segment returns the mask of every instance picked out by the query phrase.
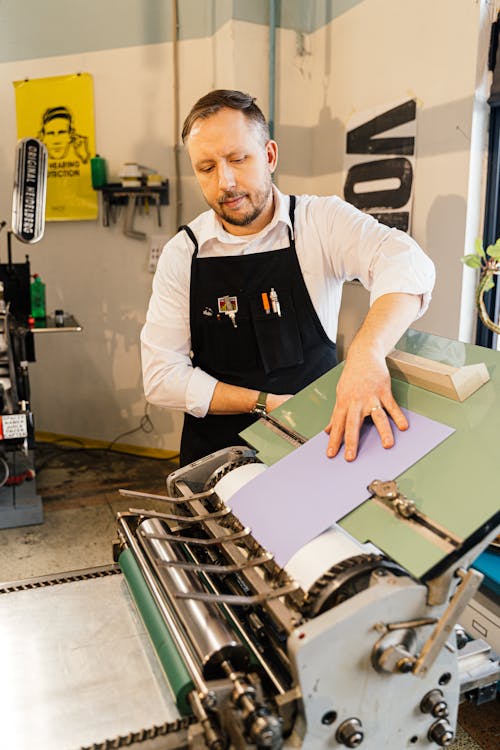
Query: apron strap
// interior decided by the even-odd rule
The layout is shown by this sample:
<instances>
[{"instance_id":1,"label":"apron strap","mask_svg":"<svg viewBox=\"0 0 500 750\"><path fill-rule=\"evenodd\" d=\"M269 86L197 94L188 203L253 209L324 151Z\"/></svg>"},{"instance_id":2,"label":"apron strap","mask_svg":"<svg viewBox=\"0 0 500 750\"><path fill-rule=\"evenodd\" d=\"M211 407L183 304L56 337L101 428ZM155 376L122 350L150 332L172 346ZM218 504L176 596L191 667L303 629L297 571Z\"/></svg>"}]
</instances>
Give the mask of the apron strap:
<instances>
[{"instance_id":1,"label":"apron strap","mask_svg":"<svg viewBox=\"0 0 500 750\"><path fill-rule=\"evenodd\" d=\"M181 225L178 230L178 232L184 230L187 234L191 240L194 246L193 258L197 256L199 247L198 244L196 237L191 229L188 225Z\"/></svg>"},{"instance_id":2,"label":"apron strap","mask_svg":"<svg viewBox=\"0 0 500 750\"><path fill-rule=\"evenodd\" d=\"M293 230L293 236L289 226L288 228L289 240L291 246L294 246L294 232L295 234L294 218L296 202L296 195L290 195L289 210L289 216L290 220Z\"/></svg>"}]
</instances>

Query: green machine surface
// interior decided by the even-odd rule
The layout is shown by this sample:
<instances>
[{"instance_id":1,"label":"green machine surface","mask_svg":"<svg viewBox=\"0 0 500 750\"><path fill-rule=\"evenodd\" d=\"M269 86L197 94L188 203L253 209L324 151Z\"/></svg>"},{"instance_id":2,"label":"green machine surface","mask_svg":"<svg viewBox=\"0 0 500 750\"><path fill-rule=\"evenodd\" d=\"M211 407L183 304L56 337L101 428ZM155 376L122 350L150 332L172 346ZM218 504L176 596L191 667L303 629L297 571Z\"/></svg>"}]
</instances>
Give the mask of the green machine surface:
<instances>
[{"instance_id":1,"label":"green machine surface","mask_svg":"<svg viewBox=\"0 0 500 750\"><path fill-rule=\"evenodd\" d=\"M500 523L500 477L495 473L500 464L500 353L487 349L416 331L410 329L397 345L398 349L456 367L485 362L491 379L462 403L395 379L392 383L394 395L400 406L456 428L452 435L396 479L400 492L415 502L417 510L461 539L470 547L486 527ZM430 578L437 574L449 553L415 528L375 501L368 500L340 521L340 526L361 542L370 541L418 578ZM309 439L325 428L334 405L336 386L344 364L340 364L304 389L272 413L280 423ZM270 466L296 448L273 431L262 419L240 434L258 453L258 457ZM372 479L391 480L397 477L381 477ZM311 490L314 491L314 477L311 477ZM340 454L333 461L344 460Z\"/></svg>"}]
</instances>

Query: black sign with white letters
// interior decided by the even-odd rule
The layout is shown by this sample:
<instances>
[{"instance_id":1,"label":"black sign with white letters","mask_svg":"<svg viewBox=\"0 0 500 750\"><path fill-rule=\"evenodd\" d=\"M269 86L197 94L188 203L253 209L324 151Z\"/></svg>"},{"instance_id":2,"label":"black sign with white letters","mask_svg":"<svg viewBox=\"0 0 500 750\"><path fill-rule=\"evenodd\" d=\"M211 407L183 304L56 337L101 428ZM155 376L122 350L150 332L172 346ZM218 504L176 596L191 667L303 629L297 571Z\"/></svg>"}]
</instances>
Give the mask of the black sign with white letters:
<instances>
[{"instance_id":1,"label":"black sign with white letters","mask_svg":"<svg viewBox=\"0 0 500 750\"><path fill-rule=\"evenodd\" d=\"M40 141L34 138L25 138L18 143L16 157L16 166L13 201L12 224L13 232L19 240L28 243L38 242L43 235L45 223L45 207L47 176L47 151L45 145Z\"/></svg>"},{"instance_id":2,"label":"black sign with white letters","mask_svg":"<svg viewBox=\"0 0 500 750\"><path fill-rule=\"evenodd\" d=\"M410 226L410 208L413 185L413 167L415 148L416 100L409 100L401 104L371 118L348 131L346 141L346 155L355 155L346 157L347 172L344 185L344 196L347 201L361 210L369 213L386 225L408 231Z\"/></svg>"}]
</instances>

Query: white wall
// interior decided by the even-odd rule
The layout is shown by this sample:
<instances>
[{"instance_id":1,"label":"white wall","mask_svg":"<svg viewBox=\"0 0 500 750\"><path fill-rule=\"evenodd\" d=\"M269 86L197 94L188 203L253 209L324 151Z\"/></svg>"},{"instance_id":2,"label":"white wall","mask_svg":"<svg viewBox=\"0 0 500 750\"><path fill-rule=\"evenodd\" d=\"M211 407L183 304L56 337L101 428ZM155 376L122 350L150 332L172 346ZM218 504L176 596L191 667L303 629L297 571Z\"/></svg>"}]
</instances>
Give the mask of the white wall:
<instances>
[{"instance_id":1,"label":"white wall","mask_svg":"<svg viewBox=\"0 0 500 750\"><path fill-rule=\"evenodd\" d=\"M37 362L29 367L36 430L108 441L138 426L146 407L142 389L139 336L150 294L152 277L148 271L149 241L143 242L123 236L123 214L115 225L105 229L100 222L47 222L43 241L31 247L13 240L14 261L22 261L29 251L32 271L39 273L46 284L47 310L61 308L74 314L83 326L83 333L39 334L35 341ZM175 211L173 104L173 44L164 43L26 60L0 64L0 98L4 103L0 116L3 137L0 147L0 217L10 218L16 122L12 80L35 78L85 71L93 75L94 85L97 151L107 159L110 182L116 180L122 163L131 160L154 167L171 181L171 206L162 208L163 228L157 228L154 209L150 218L137 217L135 226L146 233L171 236L176 232ZM181 121L195 100L213 87L249 88L263 101L267 101L268 91L266 60L267 30L258 24L226 22L214 35L182 41L179 45L180 95ZM148 409L155 428L152 433L138 432L121 438L120 443L177 451L183 415L152 407ZM184 219L188 220L205 207L184 155L182 159ZM260 65L248 66L248 58L255 54Z\"/></svg>"},{"instance_id":2,"label":"white wall","mask_svg":"<svg viewBox=\"0 0 500 750\"><path fill-rule=\"evenodd\" d=\"M100 221L47 223L44 239L34 247L15 242L14 260L23 260L26 250L30 253L32 272L39 272L46 285L48 310L60 307L73 313L84 327L81 334L44 334L36 338L37 362L30 367L33 409L38 430L53 432L110 441L120 434L137 426L145 408L140 371L139 334L148 301L152 276L147 269L149 243L124 237L122 215L116 225L105 229ZM82 71L88 71L94 78L97 150L107 159L111 179L116 179L122 162L135 161L155 167L161 174L171 177L173 172L172 73L172 44L165 43L4 64L0 66L1 125L3 136L0 146L1 216L8 218L10 213L15 135L14 99L11 81L25 77L42 77ZM176 449L181 416L154 410L153 421L157 428L158 447ZM159 230L153 217L137 221L137 227L147 232L171 235L175 230L172 208L162 208L164 227ZM193 59L205 58L210 51L210 40L200 39L190 43ZM200 85L204 90L212 85L211 68L206 66L195 72ZM150 445L150 437L140 432L123 441L141 445Z\"/></svg>"},{"instance_id":3,"label":"white wall","mask_svg":"<svg viewBox=\"0 0 500 750\"><path fill-rule=\"evenodd\" d=\"M468 196L472 117L477 74L476 63L479 54L485 66L485 50L478 50L481 9L488 6L489 22L495 19L493 4L461 0L365 0L308 36L305 53L294 47L290 35L282 34L279 125L286 135L287 126L312 125L311 164L308 190L320 193L336 192L342 194L343 180L342 156L344 152L346 125L353 114L414 98L417 102L417 130L412 235L436 262L437 282L431 308L416 327L453 338L458 338L463 267L459 259L472 248L464 246ZM365 311L361 293L345 288L344 303ZM304 183L302 175L289 173L281 179L287 190L300 190ZM485 189L480 176L475 188L481 192ZM302 91L292 101L292 91L299 86ZM477 105L486 113L488 106L484 100ZM478 126L485 128L484 115Z\"/></svg>"},{"instance_id":4,"label":"white wall","mask_svg":"<svg viewBox=\"0 0 500 750\"><path fill-rule=\"evenodd\" d=\"M342 190L345 126L353 113L412 96L418 100L417 146L413 234L435 261L439 277L432 307L419 326L432 332L456 338L458 331L467 198L471 128L478 50L478 29L481 8L495 9L484 0L366 0L344 5L348 9L309 33L281 28L277 34L276 135L282 151L277 183L282 190L325 194ZM151 277L147 270L149 244L124 237L121 224L105 229L100 222L48 223L43 241L32 247L16 244L14 260L22 260L28 247L34 271L39 272L47 285L48 309L59 307L74 313L84 326L83 333L38 337L36 362L30 369L36 429L108 441L137 426L145 408L140 372L139 335L150 293ZM10 217L15 131L13 80L86 71L94 76L97 151L107 159L111 177L115 177L123 161L137 161L154 167L171 179L174 173L172 42L167 42L0 63L0 124L3 136L0 145L0 219ZM181 120L198 97L215 86L251 90L267 115L268 89L268 31L265 25L232 19L211 34L179 42L180 100ZM139 432L123 438L121 442L170 450L177 450L182 415L151 408L155 430L150 434ZM187 221L204 207L186 160L182 157L183 219ZM343 336L349 338L366 303L362 290L346 288ZM138 227L151 234L175 232L174 189L170 206L162 209L164 228L159 231L151 217L138 222ZM0 235L1 256L5 259L5 238Z\"/></svg>"}]
</instances>

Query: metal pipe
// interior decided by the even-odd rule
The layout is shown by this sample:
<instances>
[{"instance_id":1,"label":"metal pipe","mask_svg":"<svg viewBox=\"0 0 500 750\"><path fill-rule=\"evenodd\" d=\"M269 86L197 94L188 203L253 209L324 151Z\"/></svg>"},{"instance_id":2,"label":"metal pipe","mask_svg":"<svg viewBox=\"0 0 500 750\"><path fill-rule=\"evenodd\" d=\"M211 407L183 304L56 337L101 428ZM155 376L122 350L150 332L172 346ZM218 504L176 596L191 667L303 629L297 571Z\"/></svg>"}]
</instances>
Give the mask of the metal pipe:
<instances>
[{"instance_id":1,"label":"metal pipe","mask_svg":"<svg viewBox=\"0 0 500 750\"><path fill-rule=\"evenodd\" d=\"M270 138L274 139L275 102L275 89L276 67L276 0L270 0L269 7L270 11L269 20L269 112L268 121L270 134Z\"/></svg>"},{"instance_id":2,"label":"metal pipe","mask_svg":"<svg viewBox=\"0 0 500 750\"><path fill-rule=\"evenodd\" d=\"M180 117L179 113L180 109L179 104L179 80L178 47L179 19L177 0L172 0L172 43L173 47L172 52L173 76L173 117L174 139L175 190L176 199L175 210L176 231L182 223L182 189L180 173L180 153L181 145L179 141Z\"/></svg>"}]
</instances>

